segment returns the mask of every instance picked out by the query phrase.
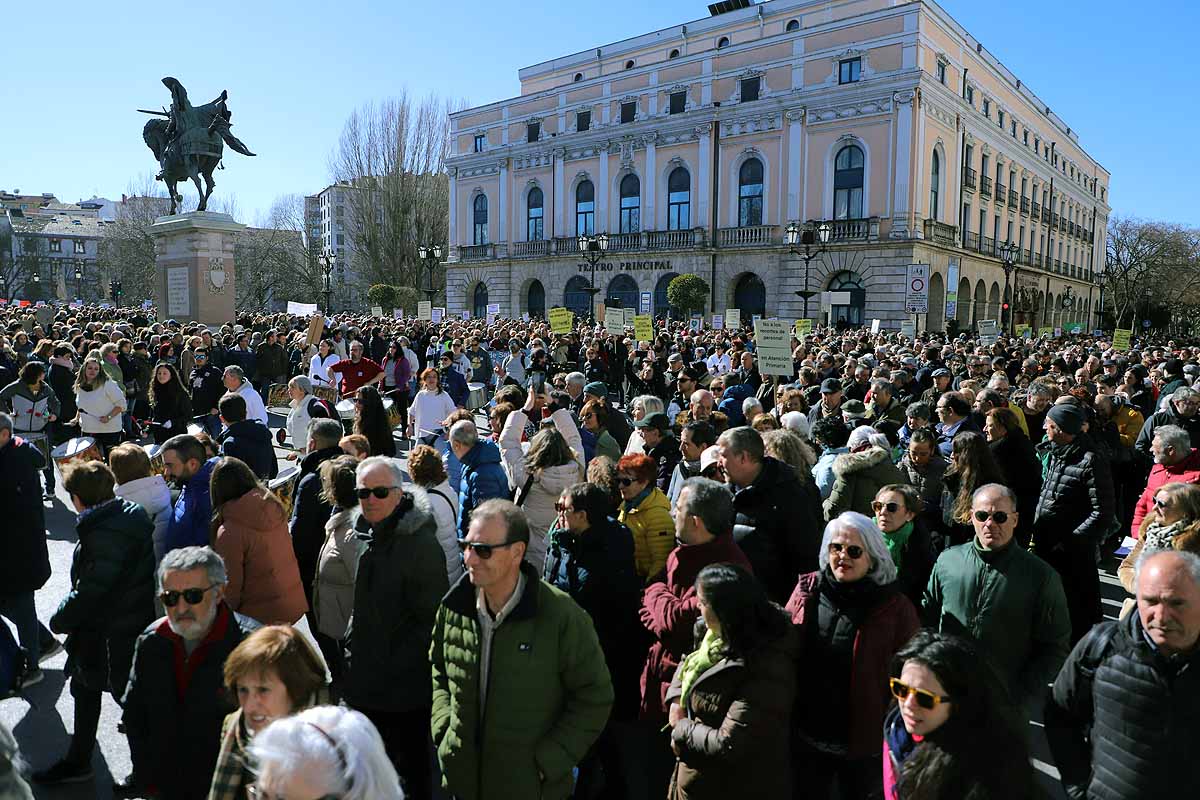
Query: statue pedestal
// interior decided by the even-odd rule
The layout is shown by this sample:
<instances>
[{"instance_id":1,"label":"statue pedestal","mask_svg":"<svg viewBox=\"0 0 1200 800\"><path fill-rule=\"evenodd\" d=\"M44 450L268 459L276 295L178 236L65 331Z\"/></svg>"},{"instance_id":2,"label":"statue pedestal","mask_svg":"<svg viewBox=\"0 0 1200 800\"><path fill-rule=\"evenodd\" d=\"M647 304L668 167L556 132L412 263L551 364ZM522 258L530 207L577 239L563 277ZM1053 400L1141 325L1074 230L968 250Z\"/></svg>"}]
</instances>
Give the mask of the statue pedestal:
<instances>
[{"instance_id":1,"label":"statue pedestal","mask_svg":"<svg viewBox=\"0 0 1200 800\"><path fill-rule=\"evenodd\" d=\"M235 320L235 275L234 250L236 237L246 226L233 220L229 214L205 211L159 217L149 228L155 244L156 260L155 298L160 320L172 319L182 322L198 322L208 325L219 325Z\"/></svg>"}]
</instances>

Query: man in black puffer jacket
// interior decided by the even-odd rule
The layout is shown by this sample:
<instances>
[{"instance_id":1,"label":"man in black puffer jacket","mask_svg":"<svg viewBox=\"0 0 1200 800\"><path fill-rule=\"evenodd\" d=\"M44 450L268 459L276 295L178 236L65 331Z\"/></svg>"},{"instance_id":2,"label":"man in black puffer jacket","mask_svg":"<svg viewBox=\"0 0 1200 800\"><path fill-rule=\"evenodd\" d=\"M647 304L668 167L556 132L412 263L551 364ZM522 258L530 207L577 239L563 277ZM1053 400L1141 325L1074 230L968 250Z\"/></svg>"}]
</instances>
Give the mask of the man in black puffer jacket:
<instances>
[{"instance_id":1,"label":"man in black puffer jacket","mask_svg":"<svg viewBox=\"0 0 1200 800\"><path fill-rule=\"evenodd\" d=\"M1109 460L1095 445L1090 436L1082 431L1085 416L1079 407L1069 403L1061 403L1050 407L1045 424L1047 439L1038 448L1039 455L1045 458L1045 474L1034 521L1033 550L1060 573L1067 598L1072 627L1072 643L1078 642L1102 616L1097 565L1098 546L1118 523L1115 517L1115 496Z\"/></svg>"},{"instance_id":2,"label":"man in black puffer jacket","mask_svg":"<svg viewBox=\"0 0 1200 800\"><path fill-rule=\"evenodd\" d=\"M236 457L248 465L255 475L264 480L276 477L278 473L278 465L269 429L258 421L246 419L246 402L239 394L228 393L220 399L218 405L221 420L226 427L217 438L220 455Z\"/></svg>"},{"instance_id":3,"label":"man in black puffer jacket","mask_svg":"<svg viewBox=\"0 0 1200 800\"><path fill-rule=\"evenodd\" d=\"M799 480L790 466L765 455L763 441L758 431L745 425L724 432L718 437L719 459L734 493L735 520L734 539L748 559L771 599L781 605L788 601L799 575L818 570L818 553L824 526L821 520L821 501L814 483Z\"/></svg>"},{"instance_id":4,"label":"man in black puffer jacket","mask_svg":"<svg viewBox=\"0 0 1200 800\"><path fill-rule=\"evenodd\" d=\"M1161 551L1142 560L1137 575L1138 609L1121 621L1101 623L1077 645L1060 671L1044 711L1046 736L1068 795L1073 800L1127 800L1190 796L1200 784L1200 761L1195 757L1200 745L1200 556L1176 551Z\"/></svg>"}]
</instances>

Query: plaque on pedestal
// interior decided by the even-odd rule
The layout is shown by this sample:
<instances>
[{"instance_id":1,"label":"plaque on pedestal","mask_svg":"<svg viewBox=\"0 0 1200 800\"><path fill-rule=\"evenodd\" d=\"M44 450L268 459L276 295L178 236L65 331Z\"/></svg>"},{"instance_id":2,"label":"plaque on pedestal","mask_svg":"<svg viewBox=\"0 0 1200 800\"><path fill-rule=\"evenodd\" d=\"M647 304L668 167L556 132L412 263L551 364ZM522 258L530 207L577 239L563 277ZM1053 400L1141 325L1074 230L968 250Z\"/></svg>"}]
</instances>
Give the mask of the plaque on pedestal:
<instances>
[{"instance_id":1,"label":"plaque on pedestal","mask_svg":"<svg viewBox=\"0 0 1200 800\"><path fill-rule=\"evenodd\" d=\"M150 229L156 249L156 299L161 318L218 325L233 321L235 314L235 275L234 252L236 236L246 227L227 214L205 211L159 217Z\"/></svg>"}]
</instances>

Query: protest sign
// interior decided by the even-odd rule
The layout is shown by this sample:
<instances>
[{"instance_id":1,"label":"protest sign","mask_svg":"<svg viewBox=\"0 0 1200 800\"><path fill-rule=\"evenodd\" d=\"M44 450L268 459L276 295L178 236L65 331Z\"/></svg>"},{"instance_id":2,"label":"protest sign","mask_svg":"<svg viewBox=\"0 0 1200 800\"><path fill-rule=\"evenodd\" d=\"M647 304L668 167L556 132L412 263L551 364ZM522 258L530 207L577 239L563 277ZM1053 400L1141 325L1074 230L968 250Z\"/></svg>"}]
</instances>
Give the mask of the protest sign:
<instances>
[{"instance_id":1,"label":"protest sign","mask_svg":"<svg viewBox=\"0 0 1200 800\"><path fill-rule=\"evenodd\" d=\"M790 377L794 374L789 327L784 321L758 319L754 324L756 352L760 374L782 375Z\"/></svg>"}]
</instances>

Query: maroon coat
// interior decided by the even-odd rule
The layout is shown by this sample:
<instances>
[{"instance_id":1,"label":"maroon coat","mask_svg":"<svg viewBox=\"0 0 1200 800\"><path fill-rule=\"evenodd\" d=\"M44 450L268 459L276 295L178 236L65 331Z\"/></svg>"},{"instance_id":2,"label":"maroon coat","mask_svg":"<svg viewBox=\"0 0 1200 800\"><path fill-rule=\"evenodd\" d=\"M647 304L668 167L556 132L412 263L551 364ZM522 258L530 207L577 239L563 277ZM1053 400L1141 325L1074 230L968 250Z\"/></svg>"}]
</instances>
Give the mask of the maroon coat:
<instances>
[{"instance_id":1,"label":"maroon coat","mask_svg":"<svg viewBox=\"0 0 1200 800\"><path fill-rule=\"evenodd\" d=\"M1192 449L1189 456L1182 461L1174 465L1155 464L1150 471L1145 488L1135 505L1130 532L1134 539L1139 538L1142 522L1153 508L1153 498L1161 487L1168 483L1200 483L1200 451Z\"/></svg>"},{"instance_id":2,"label":"maroon coat","mask_svg":"<svg viewBox=\"0 0 1200 800\"><path fill-rule=\"evenodd\" d=\"M885 713L891 701L889 685L891 659L920 627L917 613L910 600L898 590L890 593L869 615L855 633L849 691L850 718L848 759L869 757L881 753L880 732ZM802 574L785 608L794 624L802 629L801 640L807 639L806 624L817 625L818 615L820 572ZM802 655L797 685L803 687L807 682L806 670L823 669L827 666Z\"/></svg>"},{"instance_id":3,"label":"maroon coat","mask_svg":"<svg viewBox=\"0 0 1200 800\"><path fill-rule=\"evenodd\" d=\"M640 617L643 624L655 639L649 650L641 679L641 717L661 723L666 721L664 697L681 658L695 649L693 626L699 614L694 584L699 572L708 565L718 563L735 563L752 572L751 564L729 533L705 544L676 546L668 555L665 568L649 583L644 591Z\"/></svg>"}]
</instances>

